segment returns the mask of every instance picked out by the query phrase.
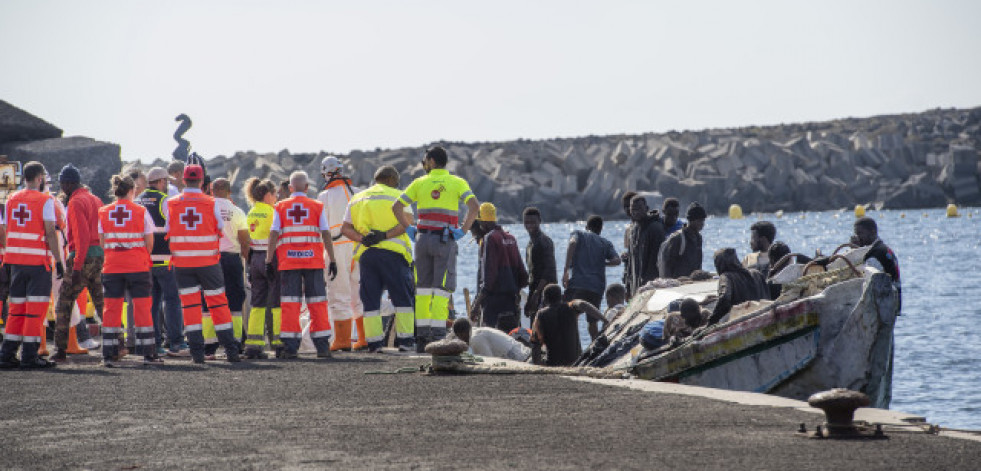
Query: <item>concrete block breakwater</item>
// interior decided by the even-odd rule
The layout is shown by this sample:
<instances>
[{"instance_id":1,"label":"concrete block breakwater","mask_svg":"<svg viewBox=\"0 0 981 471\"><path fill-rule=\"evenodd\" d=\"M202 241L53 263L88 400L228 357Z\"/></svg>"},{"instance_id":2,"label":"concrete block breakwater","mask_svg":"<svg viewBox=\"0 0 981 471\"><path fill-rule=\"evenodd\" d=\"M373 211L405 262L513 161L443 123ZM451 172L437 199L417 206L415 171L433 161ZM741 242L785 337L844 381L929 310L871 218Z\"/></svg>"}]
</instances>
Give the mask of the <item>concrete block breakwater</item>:
<instances>
[{"instance_id":1,"label":"concrete block breakwater","mask_svg":"<svg viewBox=\"0 0 981 471\"><path fill-rule=\"evenodd\" d=\"M770 212L778 210L828 210L875 203L887 208L939 207L951 202L966 205L981 204L978 163L981 143L981 108L965 109L937 109L920 113L769 126L693 131L475 143L440 142L451 153L450 171L468 179L479 200L495 202L504 221L516 221L526 205L540 206L549 220L580 220L591 214L622 219L619 198L626 190L654 191L681 199L683 204L697 199L712 213L722 213L734 202L750 212ZM216 176L226 175L238 186L249 176L270 177L279 182L297 168L319 176L319 161L327 152L293 154L286 150L275 153L238 152L231 157L221 156L208 160L209 173ZM339 155L358 186L367 186L376 167L391 164L403 172L403 185L424 172L419 163L426 146L386 150L360 151Z\"/></svg>"}]
</instances>

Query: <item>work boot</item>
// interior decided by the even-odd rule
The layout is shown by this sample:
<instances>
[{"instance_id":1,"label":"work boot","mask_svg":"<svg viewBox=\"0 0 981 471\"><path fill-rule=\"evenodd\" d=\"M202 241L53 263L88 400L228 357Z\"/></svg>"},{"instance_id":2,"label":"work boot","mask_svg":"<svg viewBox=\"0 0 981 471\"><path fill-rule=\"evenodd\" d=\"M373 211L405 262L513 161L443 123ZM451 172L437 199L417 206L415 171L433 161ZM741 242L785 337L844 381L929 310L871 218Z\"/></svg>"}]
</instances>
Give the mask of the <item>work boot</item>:
<instances>
[{"instance_id":1,"label":"work boot","mask_svg":"<svg viewBox=\"0 0 981 471\"><path fill-rule=\"evenodd\" d=\"M19 367L20 362L16 359L16 353L20 345L20 341L4 341L0 347L0 368L6 369Z\"/></svg>"},{"instance_id":2,"label":"work boot","mask_svg":"<svg viewBox=\"0 0 981 471\"><path fill-rule=\"evenodd\" d=\"M359 317L355 319L355 324L357 332L357 339L356 343L352 345L352 350L356 351L364 349L368 347L367 338L365 332L364 321L364 317Z\"/></svg>"},{"instance_id":3,"label":"work boot","mask_svg":"<svg viewBox=\"0 0 981 471\"><path fill-rule=\"evenodd\" d=\"M114 368L115 366L111 358L103 358L103 359L100 364L102 367L107 368Z\"/></svg>"},{"instance_id":4,"label":"work boot","mask_svg":"<svg viewBox=\"0 0 981 471\"><path fill-rule=\"evenodd\" d=\"M351 327L352 321L348 319L346 320L335 320L334 324L335 336L333 341L329 349L331 351L337 351L341 350L346 351L351 351L352 347L351 342Z\"/></svg>"},{"instance_id":5,"label":"work boot","mask_svg":"<svg viewBox=\"0 0 981 471\"><path fill-rule=\"evenodd\" d=\"M40 357L34 357L34 360L26 360L20 362L20 369L38 369L56 367L57 365L56 363Z\"/></svg>"},{"instance_id":6,"label":"work boot","mask_svg":"<svg viewBox=\"0 0 981 471\"><path fill-rule=\"evenodd\" d=\"M330 350L328 349L329 350L319 351L317 353L317 358L329 359L333 357Z\"/></svg>"},{"instance_id":7,"label":"work boot","mask_svg":"<svg viewBox=\"0 0 981 471\"><path fill-rule=\"evenodd\" d=\"M268 355L264 352L263 352L261 347L260 347L250 345L245 347L244 353L244 357L251 360L258 359L267 359Z\"/></svg>"},{"instance_id":8,"label":"work boot","mask_svg":"<svg viewBox=\"0 0 981 471\"><path fill-rule=\"evenodd\" d=\"M205 364L205 357L203 353L196 355L192 353L191 355L192 361L193 363L198 364Z\"/></svg>"},{"instance_id":9,"label":"work boot","mask_svg":"<svg viewBox=\"0 0 981 471\"><path fill-rule=\"evenodd\" d=\"M226 361L231 363L242 362L238 352L237 348L230 348L226 350Z\"/></svg>"},{"instance_id":10,"label":"work boot","mask_svg":"<svg viewBox=\"0 0 981 471\"><path fill-rule=\"evenodd\" d=\"M282 359L285 352L285 348L282 346L277 346L274 353L276 359Z\"/></svg>"},{"instance_id":11,"label":"work boot","mask_svg":"<svg viewBox=\"0 0 981 471\"><path fill-rule=\"evenodd\" d=\"M68 361L68 357L65 351L61 350L57 350L54 354L50 356L49 360L60 363Z\"/></svg>"}]
</instances>

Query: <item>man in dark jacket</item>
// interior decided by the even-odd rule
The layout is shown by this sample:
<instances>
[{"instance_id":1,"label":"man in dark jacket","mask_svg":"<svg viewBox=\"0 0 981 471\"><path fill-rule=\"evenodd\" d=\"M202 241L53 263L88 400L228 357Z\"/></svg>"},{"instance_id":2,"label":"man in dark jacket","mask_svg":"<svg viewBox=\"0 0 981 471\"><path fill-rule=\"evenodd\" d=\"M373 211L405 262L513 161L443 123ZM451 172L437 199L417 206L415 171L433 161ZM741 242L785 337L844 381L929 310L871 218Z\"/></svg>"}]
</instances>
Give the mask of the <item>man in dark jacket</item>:
<instances>
[{"instance_id":1,"label":"man in dark jacket","mask_svg":"<svg viewBox=\"0 0 981 471\"><path fill-rule=\"evenodd\" d=\"M671 234L661 246L658 257L658 273L661 278L678 278L684 276L690 276L693 271L701 269L702 257L702 239L700 232L704 227L707 214L703 207L696 202L692 202L688 207L686 216L689 222L680 230Z\"/></svg>"},{"instance_id":2,"label":"man in dark jacket","mask_svg":"<svg viewBox=\"0 0 981 471\"><path fill-rule=\"evenodd\" d=\"M553 240L541 230L542 217L538 208L530 207L523 212L523 220L524 226L529 235L529 241L525 250L527 270L529 274L529 296L525 306L525 315L530 318L530 323L533 323L535 314L541 306L541 296L546 285L557 283L557 275Z\"/></svg>"},{"instance_id":3,"label":"man in dark jacket","mask_svg":"<svg viewBox=\"0 0 981 471\"><path fill-rule=\"evenodd\" d=\"M860 247L871 246L864 258L865 263L881 270L890 275L899 295L899 304L901 308L901 281L899 263L898 259L890 247L885 244L878 236L877 225L874 219L868 217L864 217L857 220L854 224L854 234L851 241Z\"/></svg>"},{"instance_id":4,"label":"man in dark jacket","mask_svg":"<svg viewBox=\"0 0 981 471\"><path fill-rule=\"evenodd\" d=\"M520 290L527 285L528 275L521 258L515 238L497 224L496 209L493 204L485 202L480 206L477 220L485 234L481 250L480 268L481 272L479 291L473 303L483 315L483 325L491 327L495 327L507 333L521 325L518 315L518 298Z\"/></svg>"},{"instance_id":5,"label":"man in dark jacket","mask_svg":"<svg viewBox=\"0 0 981 471\"><path fill-rule=\"evenodd\" d=\"M634 293L642 286L648 282L658 278L658 272L657 261L660 248L665 239L665 231L657 210L650 210L645 195L638 195L633 197L630 207L632 222L628 229L627 245L628 253L628 262L626 267L627 281L626 285L628 297Z\"/></svg>"},{"instance_id":6,"label":"man in dark jacket","mask_svg":"<svg viewBox=\"0 0 981 471\"><path fill-rule=\"evenodd\" d=\"M724 248L716 251L714 255L714 265L719 276L718 299L709 321L709 325L716 323L729 313L732 307L747 301L768 299L769 291L762 273L755 269L747 269L742 265L734 248Z\"/></svg>"}]
</instances>

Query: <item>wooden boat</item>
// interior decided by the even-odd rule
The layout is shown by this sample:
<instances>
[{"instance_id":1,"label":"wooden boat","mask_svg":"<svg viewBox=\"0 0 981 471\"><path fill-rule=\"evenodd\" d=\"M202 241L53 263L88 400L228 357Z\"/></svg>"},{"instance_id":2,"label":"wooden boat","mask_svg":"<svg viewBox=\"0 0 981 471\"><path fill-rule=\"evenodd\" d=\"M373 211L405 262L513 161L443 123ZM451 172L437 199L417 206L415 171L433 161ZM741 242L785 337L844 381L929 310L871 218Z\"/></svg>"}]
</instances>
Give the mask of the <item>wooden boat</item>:
<instances>
[{"instance_id":1,"label":"wooden boat","mask_svg":"<svg viewBox=\"0 0 981 471\"><path fill-rule=\"evenodd\" d=\"M609 366L626 369L639 378L718 388L766 393L804 400L812 393L838 387L861 391L870 397L873 407L887 408L890 400L894 325L897 314L898 294L889 276L874 269L845 267L802 277L784 286L783 293L777 301L753 302L738 306L719 324L699 330L670 348L647 353L635 344L641 325L666 317L670 306L687 296L712 307L711 297L717 293L717 279L646 291L634 296L628 307L609 324L577 364L589 366Z\"/></svg>"}]
</instances>

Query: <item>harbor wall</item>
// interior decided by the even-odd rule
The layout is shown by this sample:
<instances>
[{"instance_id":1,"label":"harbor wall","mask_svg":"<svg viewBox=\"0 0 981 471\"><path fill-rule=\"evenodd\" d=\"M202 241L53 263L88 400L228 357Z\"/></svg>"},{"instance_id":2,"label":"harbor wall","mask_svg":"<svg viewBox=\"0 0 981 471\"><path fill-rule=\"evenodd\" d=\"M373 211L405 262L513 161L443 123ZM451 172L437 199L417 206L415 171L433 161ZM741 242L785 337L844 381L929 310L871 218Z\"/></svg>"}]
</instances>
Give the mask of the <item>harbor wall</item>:
<instances>
[{"instance_id":1,"label":"harbor wall","mask_svg":"<svg viewBox=\"0 0 981 471\"><path fill-rule=\"evenodd\" d=\"M393 165L402 172L402 185L423 174L420 161L427 146L440 143L450 152L449 170L467 179L479 199L497 204L502 221L516 222L525 206L538 205L548 221L581 220L591 214L622 220L619 197L626 191L657 191L666 197L678 197L684 205L697 200L711 213L723 214L731 204L739 204L747 212L831 210L869 203L884 208L919 208L943 206L950 202L962 205L981 205L979 181L979 150L981 146L981 109L937 109L918 113L759 127L535 140L520 139L506 142L442 142L416 147L359 151L338 155L357 186L369 186L372 174L381 165ZM328 152L296 153L284 150L277 153L237 152L231 156L218 156L208 161L209 174L229 177L237 188L250 176L270 177L279 183L297 168L319 177L319 162ZM244 205L244 196L236 195L237 201Z\"/></svg>"}]
</instances>

